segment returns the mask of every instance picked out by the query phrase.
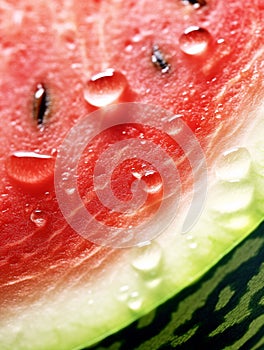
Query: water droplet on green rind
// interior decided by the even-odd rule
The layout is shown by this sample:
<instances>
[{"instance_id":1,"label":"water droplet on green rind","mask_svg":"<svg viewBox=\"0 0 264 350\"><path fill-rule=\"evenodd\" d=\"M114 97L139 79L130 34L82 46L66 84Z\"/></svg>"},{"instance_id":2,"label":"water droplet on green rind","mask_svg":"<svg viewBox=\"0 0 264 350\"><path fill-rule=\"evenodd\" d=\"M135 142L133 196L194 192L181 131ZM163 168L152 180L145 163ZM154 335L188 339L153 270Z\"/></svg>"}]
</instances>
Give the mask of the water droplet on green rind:
<instances>
[{"instance_id":1,"label":"water droplet on green rind","mask_svg":"<svg viewBox=\"0 0 264 350\"><path fill-rule=\"evenodd\" d=\"M143 299L140 295L139 292L135 291L131 293L130 293L129 297L128 295L127 304L129 309L136 312L137 310L138 312L141 308L142 307Z\"/></svg>"}]
</instances>

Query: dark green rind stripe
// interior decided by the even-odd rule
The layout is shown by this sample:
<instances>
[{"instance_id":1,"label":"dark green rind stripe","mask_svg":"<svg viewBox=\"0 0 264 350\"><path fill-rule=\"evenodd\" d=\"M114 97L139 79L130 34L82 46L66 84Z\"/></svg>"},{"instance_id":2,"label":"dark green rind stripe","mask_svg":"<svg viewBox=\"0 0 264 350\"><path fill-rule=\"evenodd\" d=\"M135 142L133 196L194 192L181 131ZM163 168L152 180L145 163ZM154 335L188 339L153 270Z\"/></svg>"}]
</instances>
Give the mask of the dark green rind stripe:
<instances>
[{"instance_id":1,"label":"dark green rind stripe","mask_svg":"<svg viewBox=\"0 0 264 350\"><path fill-rule=\"evenodd\" d=\"M264 345L264 223L239 245L198 281L161 306L154 312L116 334L109 337L96 346L89 348L95 350L167 350L175 348L181 350L203 349L226 350L264 350Z\"/></svg>"}]
</instances>

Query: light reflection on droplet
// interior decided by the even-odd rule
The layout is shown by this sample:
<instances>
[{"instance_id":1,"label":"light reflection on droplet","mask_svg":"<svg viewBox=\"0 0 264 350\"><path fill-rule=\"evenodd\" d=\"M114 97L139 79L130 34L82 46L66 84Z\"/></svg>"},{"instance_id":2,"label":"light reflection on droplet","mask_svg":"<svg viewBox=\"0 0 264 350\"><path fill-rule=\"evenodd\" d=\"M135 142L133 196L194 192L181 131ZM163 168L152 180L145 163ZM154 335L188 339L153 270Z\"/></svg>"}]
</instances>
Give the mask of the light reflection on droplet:
<instances>
[{"instance_id":1,"label":"light reflection on droplet","mask_svg":"<svg viewBox=\"0 0 264 350\"><path fill-rule=\"evenodd\" d=\"M84 91L84 99L90 104L96 107L104 107L118 100L127 86L127 81L124 75L120 72L110 68L102 72L91 77L91 78L86 84Z\"/></svg>"},{"instance_id":2,"label":"light reflection on droplet","mask_svg":"<svg viewBox=\"0 0 264 350\"><path fill-rule=\"evenodd\" d=\"M191 26L186 29L179 39L180 49L185 53L189 55L198 55L203 53L206 51L209 44L211 40L211 36L210 34L206 29L195 26Z\"/></svg>"},{"instance_id":3,"label":"light reflection on droplet","mask_svg":"<svg viewBox=\"0 0 264 350\"><path fill-rule=\"evenodd\" d=\"M47 222L46 214L41 211L42 210L37 209L33 211L30 216L30 219L37 227L41 228L45 227L45 226Z\"/></svg>"}]
</instances>

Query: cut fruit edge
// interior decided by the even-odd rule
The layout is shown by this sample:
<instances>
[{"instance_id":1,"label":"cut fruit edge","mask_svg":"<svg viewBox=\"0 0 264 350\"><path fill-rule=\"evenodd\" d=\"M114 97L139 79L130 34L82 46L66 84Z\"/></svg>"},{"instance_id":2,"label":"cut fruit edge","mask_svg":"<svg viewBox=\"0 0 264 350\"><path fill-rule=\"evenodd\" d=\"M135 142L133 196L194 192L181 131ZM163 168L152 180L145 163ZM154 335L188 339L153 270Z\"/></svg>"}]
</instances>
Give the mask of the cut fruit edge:
<instances>
[{"instance_id":1,"label":"cut fruit edge","mask_svg":"<svg viewBox=\"0 0 264 350\"><path fill-rule=\"evenodd\" d=\"M42 285L41 279L39 290L40 296L37 301L30 303L26 300L22 306L15 301L9 316L2 316L0 323L0 339L1 349L34 349L57 350L78 349L93 344L124 327L156 307L184 288L197 280L235 246L257 227L264 217L264 151L263 138L264 126L264 104L257 109L257 98L261 101L263 97L263 87L254 98L255 102L246 100L245 107L253 106L252 110L237 115L232 131L215 130L215 136L209 135L214 144L208 147L210 153L209 184L207 202L202 215L197 223L188 234L183 235L178 232L181 222L175 222L158 238L149 246L125 249L115 262L101 269L96 280L91 283L70 284L69 280L60 287ZM184 219L188 208L182 207L178 217ZM263 56L263 48L258 53L258 57L253 56L252 63ZM217 141L222 135L224 144L219 145ZM218 153L224 153L224 157L218 157ZM224 87L229 90L231 82ZM233 168L232 161L236 164Z\"/></svg>"},{"instance_id":2,"label":"cut fruit edge","mask_svg":"<svg viewBox=\"0 0 264 350\"><path fill-rule=\"evenodd\" d=\"M241 119L246 121L238 132L239 137L230 137L228 143L221 147L223 152L208 170L210 185L204 210L201 216L190 232L183 234L177 232L181 222L174 222L156 239L146 246L124 249L124 253L120 255L114 266L104 268L98 279L91 284L84 284L76 286L64 285L61 290L46 298L44 290L39 300L28 305L14 307L14 314L0 322L0 343L2 349L21 349L26 350L35 349L79 349L93 344L124 327L149 312L184 288L197 280L235 246L257 227L264 217L264 145L263 141L264 123L264 104ZM188 209L181 207L179 217L184 218ZM255 120L251 128L246 123L251 120Z\"/></svg>"}]
</instances>

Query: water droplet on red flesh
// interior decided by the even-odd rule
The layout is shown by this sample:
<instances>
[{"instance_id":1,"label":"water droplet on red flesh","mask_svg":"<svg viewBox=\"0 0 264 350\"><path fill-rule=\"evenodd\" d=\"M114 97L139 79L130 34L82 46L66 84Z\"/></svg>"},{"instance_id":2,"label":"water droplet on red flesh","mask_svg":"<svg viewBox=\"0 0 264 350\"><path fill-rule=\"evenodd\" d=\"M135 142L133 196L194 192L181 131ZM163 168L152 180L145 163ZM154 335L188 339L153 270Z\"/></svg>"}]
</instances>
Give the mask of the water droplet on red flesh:
<instances>
[{"instance_id":1,"label":"water droplet on red flesh","mask_svg":"<svg viewBox=\"0 0 264 350\"><path fill-rule=\"evenodd\" d=\"M46 214L41 211L42 210L37 209L33 211L30 216L30 220L39 228L42 228L46 226L47 220Z\"/></svg>"},{"instance_id":2,"label":"water droplet on red flesh","mask_svg":"<svg viewBox=\"0 0 264 350\"><path fill-rule=\"evenodd\" d=\"M6 170L10 178L22 186L38 187L51 180L52 180L54 171L54 158L49 155L32 152L22 151L17 151L7 157L6 162Z\"/></svg>"},{"instance_id":3,"label":"water droplet on red flesh","mask_svg":"<svg viewBox=\"0 0 264 350\"><path fill-rule=\"evenodd\" d=\"M86 84L84 91L84 99L90 104L96 107L103 107L109 105L114 102L117 101L124 91L127 86L127 81L125 77L122 73L110 68L106 70L91 77L91 78Z\"/></svg>"},{"instance_id":4,"label":"water droplet on red flesh","mask_svg":"<svg viewBox=\"0 0 264 350\"><path fill-rule=\"evenodd\" d=\"M186 29L179 39L180 47L183 52L189 55L198 55L203 53L206 51L211 40L211 36L210 34L206 29L195 26L191 26Z\"/></svg>"}]
</instances>

